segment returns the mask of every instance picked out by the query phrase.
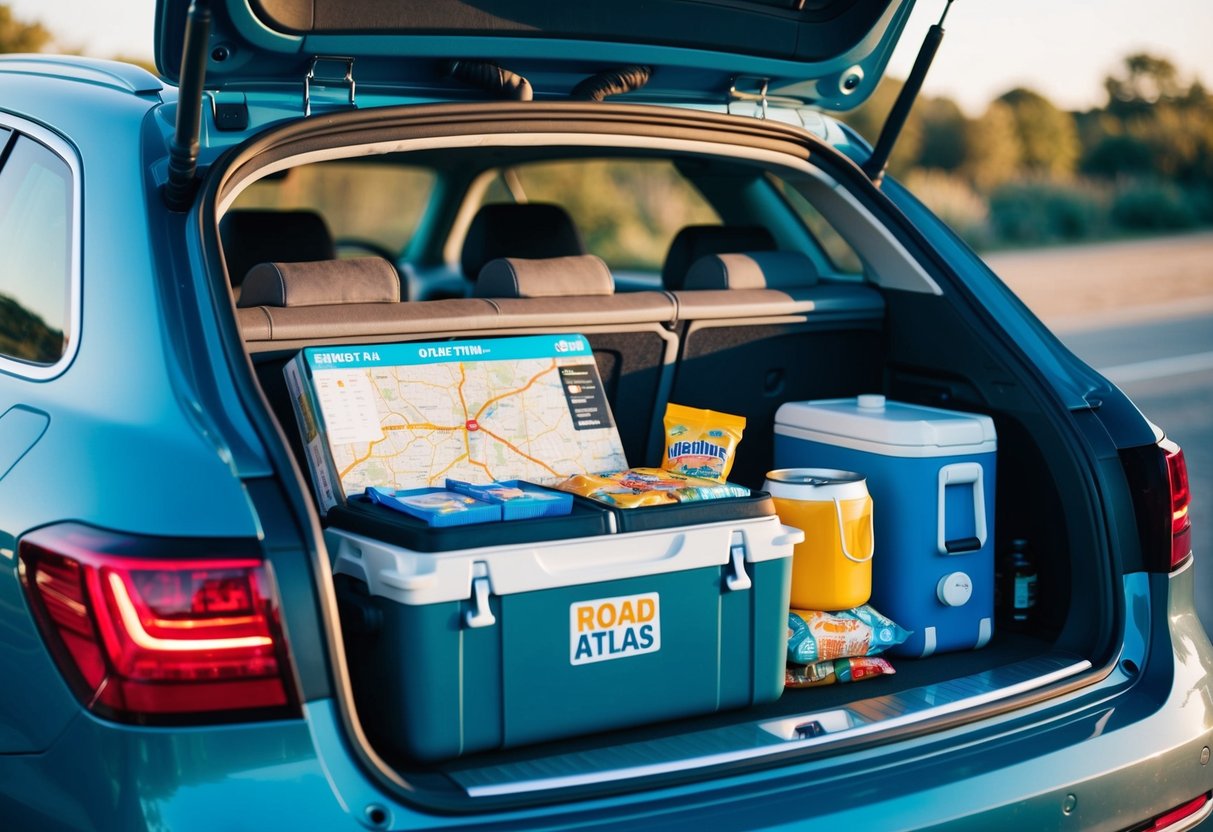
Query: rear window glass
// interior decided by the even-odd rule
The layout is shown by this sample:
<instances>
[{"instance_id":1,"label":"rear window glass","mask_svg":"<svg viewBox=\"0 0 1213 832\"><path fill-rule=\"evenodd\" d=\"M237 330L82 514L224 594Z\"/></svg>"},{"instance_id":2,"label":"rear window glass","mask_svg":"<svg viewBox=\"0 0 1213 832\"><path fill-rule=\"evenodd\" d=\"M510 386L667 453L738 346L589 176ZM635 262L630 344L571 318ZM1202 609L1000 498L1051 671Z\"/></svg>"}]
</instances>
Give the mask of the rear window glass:
<instances>
[{"instance_id":1,"label":"rear window glass","mask_svg":"<svg viewBox=\"0 0 1213 832\"><path fill-rule=\"evenodd\" d=\"M240 194L232 208L278 210L309 209L319 212L325 219L340 249L345 247L358 256L367 253L356 250L359 243L368 243L393 254L401 253L417 229L434 189L435 174L429 169L398 164L380 164L342 161L313 164L294 168L284 175L259 180Z\"/></svg>"},{"instance_id":2,"label":"rear window glass","mask_svg":"<svg viewBox=\"0 0 1213 832\"><path fill-rule=\"evenodd\" d=\"M591 159L532 163L510 167L495 177L484 197L483 202L547 202L559 204L569 212L588 249L616 270L659 271L673 237L683 226L721 222L716 212L670 161L646 159Z\"/></svg>"},{"instance_id":3,"label":"rear window glass","mask_svg":"<svg viewBox=\"0 0 1213 832\"><path fill-rule=\"evenodd\" d=\"M42 365L54 364L65 353L71 279L71 249L72 181L69 166L46 147L26 137L18 137L0 171L0 355Z\"/></svg>"},{"instance_id":4,"label":"rear window glass","mask_svg":"<svg viewBox=\"0 0 1213 832\"><path fill-rule=\"evenodd\" d=\"M863 265L855 251L839 234L820 212L797 189L778 177L768 175L770 180L805 224L811 234L815 239L821 251L837 271L844 273L859 274L863 273Z\"/></svg>"}]
</instances>

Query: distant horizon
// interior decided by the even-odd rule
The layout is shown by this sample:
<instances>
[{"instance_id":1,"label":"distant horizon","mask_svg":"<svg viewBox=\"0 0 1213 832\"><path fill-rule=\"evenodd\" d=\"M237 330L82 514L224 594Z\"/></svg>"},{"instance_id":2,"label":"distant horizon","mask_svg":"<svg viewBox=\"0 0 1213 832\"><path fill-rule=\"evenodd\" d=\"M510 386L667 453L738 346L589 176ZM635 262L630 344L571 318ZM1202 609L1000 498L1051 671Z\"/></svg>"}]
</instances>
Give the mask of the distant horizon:
<instances>
[{"instance_id":1,"label":"distant horizon","mask_svg":"<svg viewBox=\"0 0 1213 832\"><path fill-rule=\"evenodd\" d=\"M1064 109L1082 111L1107 104L1103 78L1122 71L1124 58L1143 51L1172 61L1185 84L1196 80L1213 87L1213 5L1207 0L1158 0L1143 14L1143 3L1123 0L957 0L947 16L944 41L923 89L928 96L952 98L971 116L979 115L997 96L1018 86L1033 89ZM0 0L22 21L42 23L55 36L55 48L103 58L125 57L152 62L155 0L111 0L103 5L89 0ZM928 27L940 17L946 0L919 0L888 68L889 76L906 78Z\"/></svg>"}]
</instances>

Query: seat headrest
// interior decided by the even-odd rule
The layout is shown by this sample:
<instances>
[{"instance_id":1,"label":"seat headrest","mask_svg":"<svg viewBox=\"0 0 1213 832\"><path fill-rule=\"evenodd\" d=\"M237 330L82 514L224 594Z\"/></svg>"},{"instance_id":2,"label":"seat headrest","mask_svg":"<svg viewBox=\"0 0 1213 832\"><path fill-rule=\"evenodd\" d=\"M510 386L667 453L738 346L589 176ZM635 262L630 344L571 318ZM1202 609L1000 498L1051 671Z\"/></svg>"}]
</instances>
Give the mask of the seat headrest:
<instances>
[{"instance_id":1,"label":"seat headrest","mask_svg":"<svg viewBox=\"0 0 1213 832\"><path fill-rule=\"evenodd\" d=\"M594 254L540 259L498 258L486 264L477 278L473 296L484 298L526 298L612 295L614 291L613 277L605 263Z\"/></svg>"},{"instance_id":2,"label":"seat headrest","mask_svg":"<svg viewBox=\"0 0 1213 832\"><path fill-rule=\"evenodd\" d=\"M777 251L758 251L754 252L713 254L697 259L687 273L684 288L688 290L711 289L752 289L757 288L780 289L800 288L817 284L818 276L811 259L803 252Z\"/></svg>"},{"instance_id":3,"label":"seat headrest","mask_svg":"<svg viewBox=\"0 0 1213 832\"><path fill-rule=\"evenodd\" d=\"M464 276L475 281L486 263L497 258L512 257L533 259L570 256L585 254L586 250L570 216L562 207L553 204L535 203L514 204L503 203L483 205L473 218L464 241L461 257L461 266Z\"/></svg>"},{"instance_id":4,"label":"seat headrest","mask_svg":"<svg viewBox=\"0 0 1213 832\"><path fill-rule=\"evenodd\" d=\"M311 210L296 210L288 211L240 209L229 211L220 221L220 234L229 275L233 286L239 286L249 271L257 264L268 262L294 262L328 260L336 258L335 244L329 228L321 215Z\"/></svg>"},{"instance_id":5,"label":"seat headrest","mask_svg":"<svg viewBox=\"0 0 1213 832\"><path fill-rule=\"evenodd\" d=\"M667 290L683 289L687 273L693 263L705 255L731 252L772 250L776 248L775 239L765 227L756 226L693 225L685 227L678 232L671 242L662 269L662 285Z\"/></svg>"},{"instance_id":6,"label":"seat headrest","mask_svg":"<svg viewBox=\"0 0 1213 832\"><path fill-rule=\"evenodd\" d=\"M258 264L246 275L237 306L242 308L259 306L294 307L354 303L387 303L400 301L400 282L398 273L391 263L378 256L348 259L292 263L275 262Z\"/></svg>"}]
</instances>

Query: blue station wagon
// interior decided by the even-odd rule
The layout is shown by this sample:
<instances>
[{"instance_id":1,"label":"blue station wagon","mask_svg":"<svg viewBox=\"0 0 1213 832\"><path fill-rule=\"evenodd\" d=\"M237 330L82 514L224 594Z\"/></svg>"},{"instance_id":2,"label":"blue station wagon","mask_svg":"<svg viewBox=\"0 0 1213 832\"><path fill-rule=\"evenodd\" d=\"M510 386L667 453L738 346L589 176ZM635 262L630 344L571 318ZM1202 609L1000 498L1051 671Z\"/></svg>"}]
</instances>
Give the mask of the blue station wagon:
<instances>
[{"instance_id":1,"label":"blue station wagon","mask_svg":"<svg viewBox=\"0 0 1213 832\"><path fill-rule=\"evenodd\" d=\"M1068 352L987 266L882 168L943 28L933 27L907 91L874 149L832 116L870 95L909 16L913 0L664 0L578 3L331 0L158 0L157 77L133 65L28 54L0 57L0 775L0 827L6 830L525 829L1185 829L1213 811L1213 652L1195 612L1184 454L1116 388ZM660 468L669 434L713 481L697 485ZM798 602L856 578L862 599ZM706 414L704 428L666 419L672 403ZM842 550L833 566L808 560L833 534ZM820 492L824 523L791 514ZM790 639L807 635L813 653L789 664ZM737 419L746 427L730 452L716 452Z\"/></svg>"}]
</instances>

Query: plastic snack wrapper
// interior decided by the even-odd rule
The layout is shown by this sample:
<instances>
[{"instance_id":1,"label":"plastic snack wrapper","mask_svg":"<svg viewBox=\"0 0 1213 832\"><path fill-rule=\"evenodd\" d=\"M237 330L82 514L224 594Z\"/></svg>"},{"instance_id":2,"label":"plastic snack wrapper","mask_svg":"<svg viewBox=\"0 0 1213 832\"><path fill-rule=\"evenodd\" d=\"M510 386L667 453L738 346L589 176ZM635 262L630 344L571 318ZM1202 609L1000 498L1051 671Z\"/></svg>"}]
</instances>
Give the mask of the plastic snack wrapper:
<instances>
[{"instance_id":1,"label":"plastic snack wrapper","mask_svg":"<svg viewBox=\"0 0 1213 832\"><path fill-rule=\"evenodd\" d=\"M912 634L867 604L853 609L837 612L790 610L788 620L787 660L792 663L805 664L833 659L876 655L890 647L903 642Z\"/></svg>"},{"instance_id":2,"label":"plastic snack wrapper","mask_svg":"<svg viewBox=\"0 0 1213 832\"><path fill-rule=\"evenodd\" d=\"M554 486L564 491L587 497L621 508L629 508L734 497L749 496L750 490L744 486L693 477L662 469L646 468L631 468L618 471L573 475Z\"/></svg>"},{"instance_id":3,"label":"plastic snack wrapper","mask_svg":"<svg viewBox=\"0 0 1213 832\"><path fill-rule=\"evenodd\" d=\"M854 682L882 675L891 675L895 673L893 666L885 659L877 657L851 657L816 662L806 665L788 665L785 674L785 687L796 688L821 686L833 684Z\"/></svg>"},{"instance_id":4,"label":"plastic snack wrapper","mask_svg":"<svg viewBox=\"0 0 1213 832\"><path fill-rule=\"evenodd\" d=\"M736 450L746 425L744 417L703 409L699 409L671 403L667 405L665 416L665 451L662 466L665 470L722 482L726 481L732 467Z\"/></svg>"}]
</instances>

